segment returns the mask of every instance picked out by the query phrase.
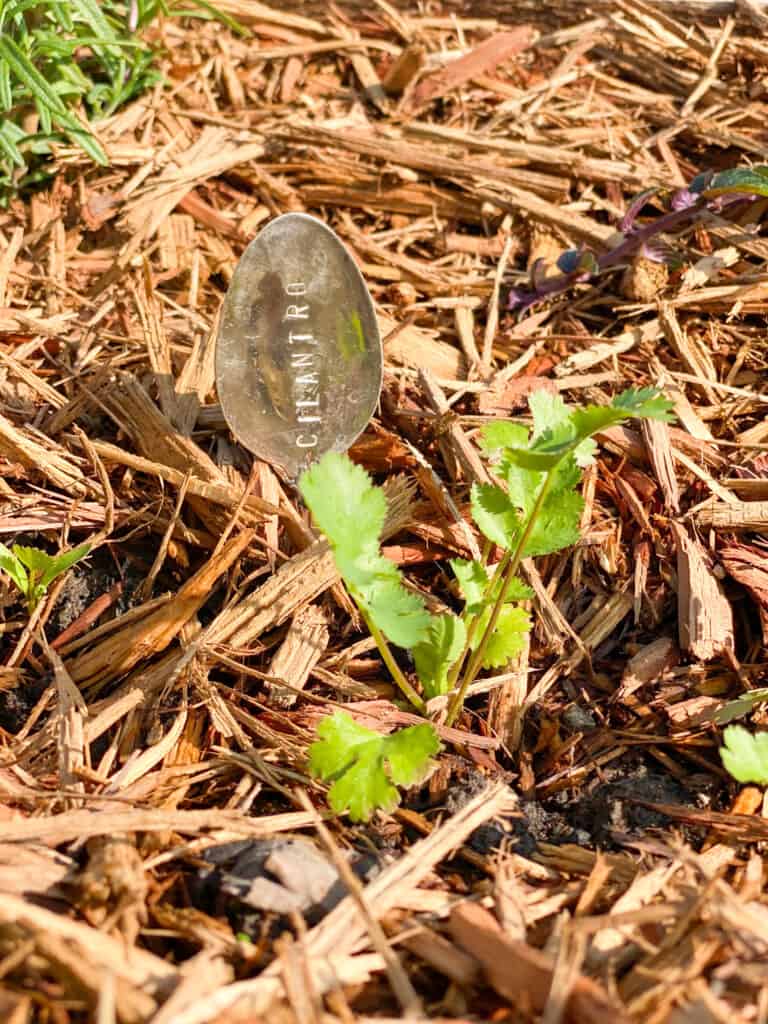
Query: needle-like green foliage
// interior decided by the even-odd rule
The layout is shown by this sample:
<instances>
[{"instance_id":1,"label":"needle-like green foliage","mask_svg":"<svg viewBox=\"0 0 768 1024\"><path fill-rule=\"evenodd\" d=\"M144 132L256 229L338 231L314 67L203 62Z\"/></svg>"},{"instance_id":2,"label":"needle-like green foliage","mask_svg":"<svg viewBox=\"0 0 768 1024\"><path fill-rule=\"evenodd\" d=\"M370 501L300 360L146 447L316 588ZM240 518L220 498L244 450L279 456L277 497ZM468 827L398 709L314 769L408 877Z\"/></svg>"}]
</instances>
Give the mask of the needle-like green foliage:
<instances>
[{"instance_id":1,"label":"needle-like green foliage","mask_svg":"<svg viewBox=\"0 0 768 1024\"><path fill-rule=\"evenodd\" d=\"M728 726L724 731L725 746L720 749L721 758L726 769L737 781L744 783L753 782L763 786L768 786L768 732L751 734L744 726Z\"/></svg>"},{"instance_id":2,"label":"needle-like green foliage","mask_svg":"<svg viewBox=\"0 0 768 1024\"><path fill-rule=\"evenodd\" d=\"M90 544L85 544L55 556L51 556L37 548L14 545L10 549L0 542L0 567L11 579L26 600L28 610L31 615L54 580L78 561L87 555L90 549Z\"/></svg>"},{"instance_id":3,"label":"needle-like green foliage","mask_svg":"<svg viewBox=\"0 0 768 1024\"><path fill-rule=\"evenodd\" d=\"M161 15L208 17L217 16L233 24L201 0L192 0L185 11L164 0L0 0L0 202L4 202L17 190L43 180L50 171L47 160L55 144L72 143L83 149L96 164L107 165L107 156L90 123L108 116L161 78L153 66L156 54L141 39L138 30Z\"/></svg>"},{"instance_id":4,"label":"needle-like green foliage","mask_svg":"<svg viewBox=\"0 0 768 1024\"><path fill-rule=\"evenodd\" d=\"M391 811L401 801L397 786L411 786L424 780L432 765L432 757L438 752L440 745L432 726L427 723L410 727L386 737L357 724L352 717L342 711L322 720L317 728L319 740L311 746L310 769L312 774L327 781L333 780L329 795L330 805L338 814L348 810L352 821L367 820L376 809Z\"/></svg>"},{"instance_id":5,"label":"needle-like green foliage","mask_svg":"<svg viewBox=\"0 0 768 1024\"><path fill-rule=\"evenodd\" d=\"M300 477L299 488L318 525L330 542L340 574L361 611L401 692L422 712L427 700L450 695L446 724L454 723L470 684L481 669L502 669L523 647L531 625L530 612L520 603L532 600L533 592L516 576L523 558L556 552L578 543L584 502L578 491L582 468L594 460L594 434L634 417L670 419L671 404L653 389L625 391L606 406L567 407L560 397L541 391L530 396L533 427L494 421L482 431L482 446L503 485L478 484L472 487L471 502L474 520L489 542L506 552L497 566L458 559L451 562L464 606L462 614L431 615L420 597L406 588L397 566L382 556L379 545L386 514L385 492L374 486L367 473L342 454L329 453ZM377 808L392 807L397 795L395 786L414 780L439 741L429 724L382 738L337 715L319 726L320 741L311 747L310 770L322 778L336 778L331 794L331 806L365 817ZM423 697L416 691L388 647L389 643L410 649Z\"/></svg>"}]
</instances>

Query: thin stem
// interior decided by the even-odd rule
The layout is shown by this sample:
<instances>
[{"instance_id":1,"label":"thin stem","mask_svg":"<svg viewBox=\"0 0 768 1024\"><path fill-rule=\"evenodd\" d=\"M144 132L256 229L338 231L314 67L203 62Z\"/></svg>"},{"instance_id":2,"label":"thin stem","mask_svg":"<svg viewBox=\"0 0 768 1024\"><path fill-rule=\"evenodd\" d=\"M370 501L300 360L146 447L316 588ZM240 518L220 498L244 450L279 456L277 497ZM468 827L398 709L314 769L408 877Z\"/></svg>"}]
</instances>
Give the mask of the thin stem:
<instances>
[{"instance_id":1,"label":"thin stem","mask_svg":"<svg viewBox=\"0 0 768 1024\"><path fill-rule=\"evenodd\" d=\"M425 702L411 685L396 662L384 635L371 619L363 608L358 605L361 614L376 644L384 662L396 684L409 701L420 713L424 714L426 710Z\"/></svg>"},{"instance_id":2,"label":"thin stem","mask_svg":"<svg viewBox=\"0 0 768 1024\"><path fill-rule=\"evenodd\" d=\"M549 470L519 539L506 567L504 579L485 630L478 646L475 651L461 685L449 708L445 725L452 726L461 710L468 689L480 670L489 643L513 580L516 575L523 557L525 547L529 539L555 476L558 463Z\"/></svg>"},{"instance_id":3,"label":"thin stem","mask_svg":"<svg viewBox=\"0 0 768 1024\"><path fill-rule=\"evenodd\" d=\"M447 678L447 692L450 693L455 687L471 645L483 611L468 616L466 609L461 618L467 626L466 640L462 652L451 668ZM486 600L493 587L498 575L504 573L511 555L508 551L499 563L493 576L489 579L487 591L485 596ZM483 564L487 565L487 560L492 546L490 541L486 541L483 552Z\"/></svg>"},{"instance_id":4,"label":"thin stem","mask_svg":"<svg viewBox=\"0 0 768 1024\"><path fill-rule=\"evenodd\" d=\"M682 210L671 211L661 216L656 220L628 234L621 243L609 251L597 256L597 270L595 274L576 271L548 278L529 292L518 290L519 301L514 308L525 309L548 296L558 295L567 290L576 283L589 281L600 273L633 256L644 244L659 233L670 230L689 221L696 221L707 209L707 204L703 199L694 205Z\"/></svg>"}]
</instances>

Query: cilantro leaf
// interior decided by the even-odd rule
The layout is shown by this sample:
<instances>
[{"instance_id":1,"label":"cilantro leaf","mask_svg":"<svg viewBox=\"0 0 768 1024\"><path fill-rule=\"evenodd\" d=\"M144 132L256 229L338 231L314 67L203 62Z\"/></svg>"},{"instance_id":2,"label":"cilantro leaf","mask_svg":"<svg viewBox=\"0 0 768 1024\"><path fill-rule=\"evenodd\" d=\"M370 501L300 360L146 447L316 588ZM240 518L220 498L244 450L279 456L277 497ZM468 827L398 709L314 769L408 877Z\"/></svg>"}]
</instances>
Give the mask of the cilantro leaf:
<instances>
[{"instance_id":1,"label":"cilantro leaf","mask_svg":"<svg viewBox=\"0 0 768 1024\"><path fill-rule=\"evenodd\" d=\"M353 562L362 552L377 553L379 539L386 516L386 500L383 491L374 485L365 470L354 464L346 455L330 452L301 475L298 486L303 499L311 510L317 526L327 536L337 555L345 561Z\"/></svg>"},{"instance_id":2,"label":"cilantro leaf","mask_svg":"<svg viewBox=\"0 0 768 1024\"><path fill-rule=\"evenodd\" d=\"M0 542L0 569L6 573L22 594L26 594L28 585L28 576L23 564L21 563L16 554Z\"/></svg>"},{"instance_id":3,"label":"cilantro leaf","mask_svg":"<svg viewBox=\"0 0 768 1024\"><path fill-rule=\"evenodd\" d=\"M581 534L580 523L585 501L576 490L568 490L558 494L548 494L525 545L524 552L525 557L546 555L574 545L579 541Z\"/></svg>"},{"instance_id":4,"label":"cilantro leaf","mask_svg":"<svg viewBox=\"0 0 768 1024\"><path fill-rule=\"evenodd\" d=\"M531 511L545 478L545 473L518 465L514 460L509 458L509 453L507 449L499 464L498 474L506 484L509 497L513 504L527 516Z\"/></svg>"},{"instance_id":5,"label":"cilantro leaf","mask_svg":"<svg viewBox=\"0 0 768 1024\"><path fill-rule=\"evenodd\" d=\"M721 758L726 769L736 780L743 783L754 782L764 786L768 784L768 732L752 734L742 726L729 726L724 731L725 746L720 749Z\"/></svg>"},{"instance_id":6,"label":"cilantro leaf","mask_svg":"<svg viewBox=\"0 0 768 1024\"><path fill-rule=\"evenodd\" d=\"M591 438L595 433L634 417L651 418L665 420L671 419L672 403L652 387L638 390L630 389L615 397L611 404L602 406L595 405L569 410L559 397L540 391L530 395L529 402L535 417L534 436L527 447L506 447L503 455L506 460L524 468L544 472L552 468L569 453L573 454L578 465L583 466L592 461L595 447Z\"/></svg>"},{"instance_id":7,"label":"cilantro leaf","mask_svg":"<svg viewBox=\"0 0 768 1024\"><path fill-rule=\"evenodd\" d=\"M552 395L540 389L529 396L529 405L534 419L533 447L540 438L558 439L568 444L573 438L573 409L569 408L559 395ZM585 467L593 462L596 445L587 435L576 444L573 453L577 467Z\"/></svg>"},{"instance_id":8,"label":"cilantro leaf","mask_svg":"<svg viewBox=\"0 0 768 1024\"><path fill-rule=\"evenodd\" d=\"M490 541L505 549L513 547L522 525L522 520L506 492L498 486L487 484L474 484L471 491L471 506L474 519L479 529Z\"/></svg>"},{"instance_id":9,"label":"cilantro leaf","mask_svg":"<svg viewBox=\"0 0 768 1024\"><path fill-rule=\"evenodd\" d=\"M403 587L401 574L394 564L380 554L379 539L386 515L386 500L383 490L375 486L366 472L344 455L332 451L300 476L299 489L317 524L329 540L339 572L355 599L389 641L400 646L410 647L424 640L431 618L420 598Z\"/></svg>"},{"instance_id":10,"label":"cilantro leaf","mask_svg":"<svg viewBox=\"0 0 768 1024\"><path fill-rule=\"evenodd\" d=\"M426 640L414 647L412 652L418 676L428 698L448 693L448 671L462 652L466 639L466 628L461 619L454 615L447 614L432 617Z\"/></svg>"},{"instance_id":11,"label":"cilantro leaf","mask_svg":"<svg viewBox=\"0 0 768 1024\"><path fill-rule=\"evenodd\" d=\"M501 576L496 580L493 588L489 590L490 576L486 567L479 562L455 559L450 562L465 602L466 611L472 615L481 613L487 605L495 600L502 583ZM533 599L534 591L518 577L513 577L508 587L505 603Z\"/></svg>"},{"instance_id":12,"label":"cilantro leaf","mask_svg":"<svg viewBox=\"0 0 768 1024\"><path fill-rule=\"evenodd\" d=\"M481 449L489 455L508 447L523 447L527 445L529 432L525 426L505 421L492 421L484 426L481 431L480 438Z\"/></svg>"},{"instance_id":13,"label":"cilantro leaf","mask_svg":"<svg viewBox=\"0 0 768 1024\"><path fill-rule=\"evenodd\" d=\"M535 440L548 432L556 429L567 423L570 417L570 411L560 395L554 395L542 389L530 393L528 403L533 419L534 426L533 431L533 439Z\"/></svg>"},{"instance_id":14,"label":"cilantro leaf","mask_svg":"<svg viewBox=\"0 0 768 1024\"><path fill-rule=\"evenodd\" d=\"M391 780L399 786L408 787L419 783L425 779L432 767L432 757L440 751L440 743L433 726L429 722L403 729L383 738L383 758L388 763Z\"/></svg>"},{"instance_id":15,"label":"cilantro leaf","mask_svg":"<svg viewBox=\"0 0 768 1024\"><path fill-rule=\"evenodd\" d=\"M612 406L619 410L623 410L626 418L640 418L655 419L669 422L674 419L673 408L673 403L653 387L640 389L627 389L613 399Z\"/></svg>"},{"instance_id":16,"label":"cilantro leaf","mask_svg":"<svg viewBox=\"0 0 768 1024\"><path fill-rule=\"evenodd\" d=\"M513 656L523 649L525 642L525 635L531 630L531 618L527 611L517 606L505 605L501 610L485 651L482 664L482 668L500 668L505 666ZM484 633L492 612L488 609L481 618L472 647L476 649Z\"/></svg>"},{"instance_id":17,"label":"cilantro leaf","mask_svg":"<svg viewBox=\"0 0 768 1024\"><path fill-rule=\"evenodd\" d=\"M505 602L507 604L514 602L528 600L532 600L535 596L532 588L526 584L518 577L514 577L510 582L507 591Z\"/></svg>"},{"instance_id":18,"label":"cilantro leaf","mask_svg":"<svg viewBox=\"0 0 768 1024\"><path fill-rule=\"evenodd\" d=\"M340 814L348 808L352 821L367 821L376 809L392 810L400 801L397 785L413 785L425 777L431 768L431 758L441 747L433 726L427 723L407 728L386 736L360 726L346 712L338 711L334 715L324 718L317 727L318 740L310 746L309 770L312 775L333 783L329 793L329 801L333 810Z\"/></svg>"},{"instance_id":19,"label":"cilantro leaf","mask_svg":"<svg viewBox=\"0 0 768 1024\"><path fill-rule=\"evenodd\" d=\"M392 643L402 647L410 648L425 640L432 617L426 609L421 598L403 587L399 573L393 564L394 574L378 578L361 592L362 603L369 613L374 623Z\"/></svg>"},{"instance_id":20,"label":"cilantro leaf","mask_svg":"<svg viewBox=\"0 0 768 1024\"><path fill-rule=\"evenodd\" d=\"M485 595L490 581L486 567L476 560L469 561L461 559L452 559L450 563L457 580L463 599L464 597L466 611L471 614L478 614L485 606Z\"/></svg>"}]
</instances>

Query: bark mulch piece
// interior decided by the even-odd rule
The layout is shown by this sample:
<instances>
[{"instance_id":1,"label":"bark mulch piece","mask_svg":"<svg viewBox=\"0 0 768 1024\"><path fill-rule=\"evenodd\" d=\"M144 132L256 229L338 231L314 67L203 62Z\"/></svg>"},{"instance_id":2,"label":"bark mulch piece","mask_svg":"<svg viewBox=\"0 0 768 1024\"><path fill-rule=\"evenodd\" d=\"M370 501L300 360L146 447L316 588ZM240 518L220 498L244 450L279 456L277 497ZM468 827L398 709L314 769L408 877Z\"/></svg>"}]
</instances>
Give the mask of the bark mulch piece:
<instances>
[{"instance_id":1,"label":"bark mulch piece","mask_svg":"<svg viewBox=\"0 0 768 1024\"><path fill-rule=\"evenodd\" d=\"M297 11L251 0L221 0L216 6L243 27L166 17L162 24L164 84L94 127L111 165L96 169L77 148L58 146L54 176L0 212L0 539L55 550L89 541L92 553L55 584L30 620L7 576L0 579L0 1017L10 1024L204 1024L411 1020L671 1024L768 1022L767 803L761 790L732 781L718 756L722 724L735 716L765 727L768 490L766 202L748 224L719 213L665 238L679 259L666 266L641 257L515 314L506 299L579 245L605 251L630 200L643 189L679 190L701 172L768 162L768 17L761 2L530 1L303 3ZM365 827L325 816L324 788L307 776L307 749L319 718L340 704L383 732L419 719L395 706L393 685L293 490L228 436L214 388L214 348L220 303L245 244L275 215L294 210L322 217L348 245L372 291L385 345L385 381L379 412L350 454L388 488L385 551L436 608L451 601L445 560L479 551L468 509L469 485L488 476L476 444L477 428L495 416L526 420L528 394L541 387L572 402L600 402L627 386L660 385L675 402L676 424L606 430L584 484L583 538L575 550L523 566L536 597L531 643L503 673L477 681L428 782ZM273 855L300 842L314 844L315 858Z\"/></svg>"}]
</instances>

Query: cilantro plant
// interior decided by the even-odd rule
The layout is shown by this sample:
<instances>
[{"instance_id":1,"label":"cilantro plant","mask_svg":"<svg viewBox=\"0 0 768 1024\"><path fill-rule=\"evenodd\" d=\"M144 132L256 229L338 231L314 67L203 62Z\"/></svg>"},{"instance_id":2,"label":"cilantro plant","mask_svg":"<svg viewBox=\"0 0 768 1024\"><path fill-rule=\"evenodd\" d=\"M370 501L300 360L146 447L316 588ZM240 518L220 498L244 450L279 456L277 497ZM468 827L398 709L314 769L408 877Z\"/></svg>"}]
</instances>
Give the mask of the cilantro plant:
<instances>
[{"instance_id":1,"label":"cilantro plant","mask_svg":"<svg viewBox=\"0 0 768 1024\"><path fill-rule=\"evenodd\" d=\"M367 473L342 454L329 453L301 476L298 487L316 522L329 541L339 571L376 642L388 671L406 699L423 714L430 699L447 696L446 725L452 725L462 710L468 688L482 670L502 668L522 648L531 625L530 614L521 604L534 596L517 574L524 558L554 553L578 542L584 501L578 491L582 468L594 461L594 434L632 418L671 419L671 403L653 389L626 390L607 405L570 408L560 398L539 390L529 397L533 428L496 420L482 430L482 447L500 484L474 484L471 494L472 515L486 542L483 560L454 559L450 563L463 604L462 614L431 615L421 597L406 587L399 569L380 553L380 538L386 514L385 492L373 485ZM349 808L354 817L368 817L374 808L392 807L397 798L396 785L408 785L424 774L438 745L432 725L416 726L386 738L357 726L349 716L338 714L319 725L320 742L310 748L310 771L334 782L329 799L337 812ZM417 689L395 658L389 644L410 649L419 685ZM495 567L488 562L495 547L504 553Z\"/></svg>"},{"instance_id":2,"label":"cilantro plant","mask_svg":"<svg viewBox=\"0 0 768 1024\"><path fill-rule=\"evenodd\" d=\"M753 782L763 786L768 786L768 732L752 734L743 726L729 726L724 731L725 746L720 751L722 761L728 772L738 781L744 783Z\"/></svg>"},{"instance_id":3,"label":"cilantro plant","mask_svg":"<svg viewBox=\"0 0 768 1024\"><path fill-rule=\"evenodd\" d=\"M310 771L314 776L333 781L329 794L330 805L338 812L348 809L352 821L367 820L376 809L391 810L399 803L398 785L409 786L420 782L428 773L432 765L431 757L438 752L440 745L433 727L426 723L405 728L388 737L360 726L350 715L338 710L334 716L325 718L317 727L319 741L312 745L310 753ZM385 765L390 769L387 776Z\"/></svg>"},{"instance_id":4,"label":"cilantro plant","mask_svg":"<svg viewBox=\"0 0 768 1024\"><path fill-rule=\"evenodd\" d=\"M10 549L0 542L0 567L10 578L26 600L28 610L31 615L46 593L51 583L65 571L88 554L90 547L88 543L55 556L51 556L37 548L14 545Z\"/></svg>"}]
</instances>

